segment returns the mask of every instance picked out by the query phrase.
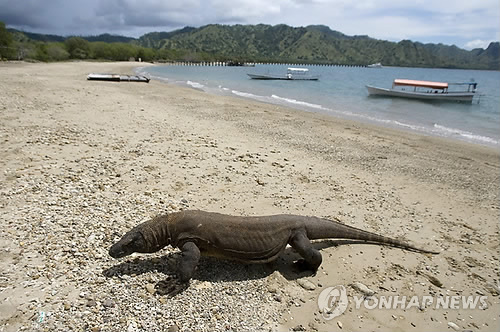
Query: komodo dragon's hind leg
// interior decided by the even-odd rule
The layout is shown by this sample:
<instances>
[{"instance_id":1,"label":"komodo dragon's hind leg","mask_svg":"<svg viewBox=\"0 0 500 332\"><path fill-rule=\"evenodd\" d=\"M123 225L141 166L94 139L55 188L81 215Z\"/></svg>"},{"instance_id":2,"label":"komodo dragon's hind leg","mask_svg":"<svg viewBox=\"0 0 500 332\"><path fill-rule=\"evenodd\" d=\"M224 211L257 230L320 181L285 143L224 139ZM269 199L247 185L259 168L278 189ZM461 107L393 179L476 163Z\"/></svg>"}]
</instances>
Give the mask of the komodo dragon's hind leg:
<instances>
[{"instance_id":1,"label":"komodo dragon's hind leg","mask_svg":"<svg viewBox=\"0 0 500 332\"><path fill-rule=\"evenodd\" d=\"M309 270L316 271L322 262L322 258L321 254L318 250L313 247L305 232L299 232L294 234L289 241L289 243L304 259L298 262L301 268Z\"/></svg>"}]
</instances>

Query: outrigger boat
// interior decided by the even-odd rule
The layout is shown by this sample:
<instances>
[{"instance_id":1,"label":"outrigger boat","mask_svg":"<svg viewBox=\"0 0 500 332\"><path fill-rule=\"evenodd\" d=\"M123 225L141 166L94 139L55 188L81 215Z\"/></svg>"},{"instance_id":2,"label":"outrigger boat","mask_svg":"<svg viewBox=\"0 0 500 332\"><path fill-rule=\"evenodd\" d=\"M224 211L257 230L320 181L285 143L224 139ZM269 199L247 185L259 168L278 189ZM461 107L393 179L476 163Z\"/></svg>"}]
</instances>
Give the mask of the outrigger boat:
<instances>
[{"instance_id":1,"label":"outrigger boat","mask_svg":"<svg viewBox=\"0 0 500 332\"><path fill-rule=\"evenodd\" d=\"M247 73L248 76L253 79L270 80L318 80L320 75L310 75L308 68L288 68L286 75L259 74L255 74Z\"/></svg>"},{"instance_id":2,"label":"outrigger boat","mask_svg":"<svg viewBox=\"0 0 500 332\"><path fill-rule=\"evenodd\" d=\"M111 81L122 82L120 81L133 82L142 82L149 83L150 79L147 77L139 75L130 75L110 74L106 74L92 73L87 76L87 80L94 80Z\"/></svg>"},{"instance_id":3,"label":"outrigger boat","mask_svg":"<svg viewBox=\"0 0 500 332\"><path fill-rule=\"evenodd\" d=\"M418 99L425 100L448 101L471 103L476 92L477 83L473 82L459 83L449 83L400 79L395 79L391 89L375 87L368 85L366 86L369 94L372 95ZM449 86L467 87L467 89L459 90L449 90Z\"/></svg>"}]
</instances>

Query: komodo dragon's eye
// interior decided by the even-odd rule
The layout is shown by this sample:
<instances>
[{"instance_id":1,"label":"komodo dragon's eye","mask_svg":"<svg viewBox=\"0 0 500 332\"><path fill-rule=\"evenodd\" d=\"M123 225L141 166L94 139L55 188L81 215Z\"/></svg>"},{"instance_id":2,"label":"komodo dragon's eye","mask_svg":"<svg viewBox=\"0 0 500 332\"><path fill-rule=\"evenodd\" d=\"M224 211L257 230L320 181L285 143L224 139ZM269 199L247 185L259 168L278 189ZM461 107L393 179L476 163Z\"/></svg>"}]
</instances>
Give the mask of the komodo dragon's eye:
<instances>
[{"instance_id":1,"label":"komodo dragon's eye","mask_svg":"<svg viewBox=\"0 0 500 332\"><path fill-rule=\"evenodd\" d=\"M135 233L129 245L133 251L134 252L145 253L149 252L149 249L146 243L144 236L139 232L138 232L136 233Z\"/></svg>"}]
</instances>

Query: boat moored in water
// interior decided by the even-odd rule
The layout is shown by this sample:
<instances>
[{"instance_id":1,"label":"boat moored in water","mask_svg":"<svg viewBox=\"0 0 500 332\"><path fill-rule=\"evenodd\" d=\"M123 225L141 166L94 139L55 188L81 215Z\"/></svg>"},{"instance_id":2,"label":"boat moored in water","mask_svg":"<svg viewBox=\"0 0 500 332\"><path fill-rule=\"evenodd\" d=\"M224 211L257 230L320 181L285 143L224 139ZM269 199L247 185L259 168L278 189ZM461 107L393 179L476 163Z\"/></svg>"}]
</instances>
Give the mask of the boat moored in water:
<instances>
[{"instance_id":1,"label":"boat moored in water","mask_svg":"<svg viewBox=\"0 0 500 332\"><path fill-rule=\"evenodd\" d=\"M423 81L403 79L395 79L390 89L376 87L368 85L366 87L370 95L379 96L396 97L425 100L446 101L472 103L474 97L476 93L477 83L473 82L457 83L436 82L430 81ZM450 90L450 86L455 88Z\"/></svg>"},{"instance_id":2,"label":"boat moored in water","mask_svg":"<svg viewBox=\"0 0 500 332\"><path fill-rule=\"evenodd\" d=\"M378 63L374 63L366 66L368 67L366 68L382 68L382 65L379 61Z\"/></svg>"},{"instance_id":3,"label":"boat moored in water","mask_svg":"<svg viewBox=\"0 0 500 332\"><path fill-rule=\"evenodd\" d=\"M247 73L248 76L253 79L270 80L318 80L320 75L310 75L308 68L288 68L286 75L261 74L257 74Z\"/></svg>"}]
</instances>

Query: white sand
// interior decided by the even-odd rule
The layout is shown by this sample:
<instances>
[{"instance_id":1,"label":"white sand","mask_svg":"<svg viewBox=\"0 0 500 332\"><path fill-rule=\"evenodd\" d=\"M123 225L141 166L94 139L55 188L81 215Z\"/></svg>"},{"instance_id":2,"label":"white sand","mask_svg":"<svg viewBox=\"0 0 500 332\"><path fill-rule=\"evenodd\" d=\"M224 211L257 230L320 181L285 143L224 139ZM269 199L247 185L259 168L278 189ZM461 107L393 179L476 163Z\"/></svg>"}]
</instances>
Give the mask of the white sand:
<instances>
[{"instance_id":1,"label":"white sand","mask_svg":"<svg viewBox=\"0 0 500 332\"><path fill-rule=\"evenodd\" d=\"M317 275L305 278L317 286L313 291L302 290L287 267L294 255L289 253L256 281L269 283L271 300L276 287L281 300L267 302L266 310L277 315L280 329L303 326L309 330L339 330L339 320L344 331L359 330L412 331L447 330L451 321L464 330L499 331L499 299L495 292L499 279L499 152L490 148L396 131L236 98L214 96L198 91L153 81L149 84L86 81L89 72L129 73L136 64L77 62L48 64L0 63L0 331L14 331L21 327L44 330L44 326L68 327L76 322L84 322L76 330L94 329L122 331L134 326L126 311L121 311L112 327L101 322L107 311L98 306L86 316L84 305L79 304L78 294L86 289L85 281L73 277L79 273L97 274L120 263L108 257L105 252L116 236L148 216L163 212L168 200L175 202L185 199L190 208L240 215L256 215L282 213L339 217L344 223L393 237L402 237L420 246L444 250L440 255L432 256L386 247L362 244L346 244L322 248L323 263ZM355 309L353 301L345 313L329 322L321 319L316 302L321 290L329 286L346 285L350 299L361 294L347 285L360 281L381 295L419 296L486 295L488 307L481 310L419 308L387 310ZM50 253L64 235L53 234L44 213L58 208L66 221L73 216L84 225L90 225L96 244L79 250L87 261L73 272L75 262L54 261ZM85 183L87 172L104 181L98 198L89 193L88 206L103 206L101 229L92 214L82 214L58 204L70 193L57 189L50 193L50 182L54 181L54 188L64 188L59 176L73 167L80 183ZM147 294L121 306L158 305L161 310L169 310L169 302L156 295ZM47 193L34 200L28 200L22 186L36 194L36 181L48 185ZM193 280L194 292L205 292L201 266ZM50 280L49 267L66 276L62 285ZM40 310L46 306L53 314L42 323L36 322ZM229 281L227 287L250 288L252 281ZM49 322L65 310L73 315L70 321ZM227 326L240 326L242 317L228 317ZM442 289L431 284L425 274L433 276L443 283ZM122 206L137 207L136 211L120 210L120 193L124 196ZM236 297L220 294L220 302L239 301ZM89 160L100 160L94 170L83 167ZM88 241L76 232L71 235L77 243ZM149 324L148 330L161 330L169 327ZM164 273L152 271L152 278L163 279ZM113 297L117 294L104 292L95 296ZM276 269L288 279L275 278ZM202 311L213 306L209 299ZM165 316L168 325L175 320ZM143 326L137 317L138 331Z\"/></svg>"}]
</instances>

